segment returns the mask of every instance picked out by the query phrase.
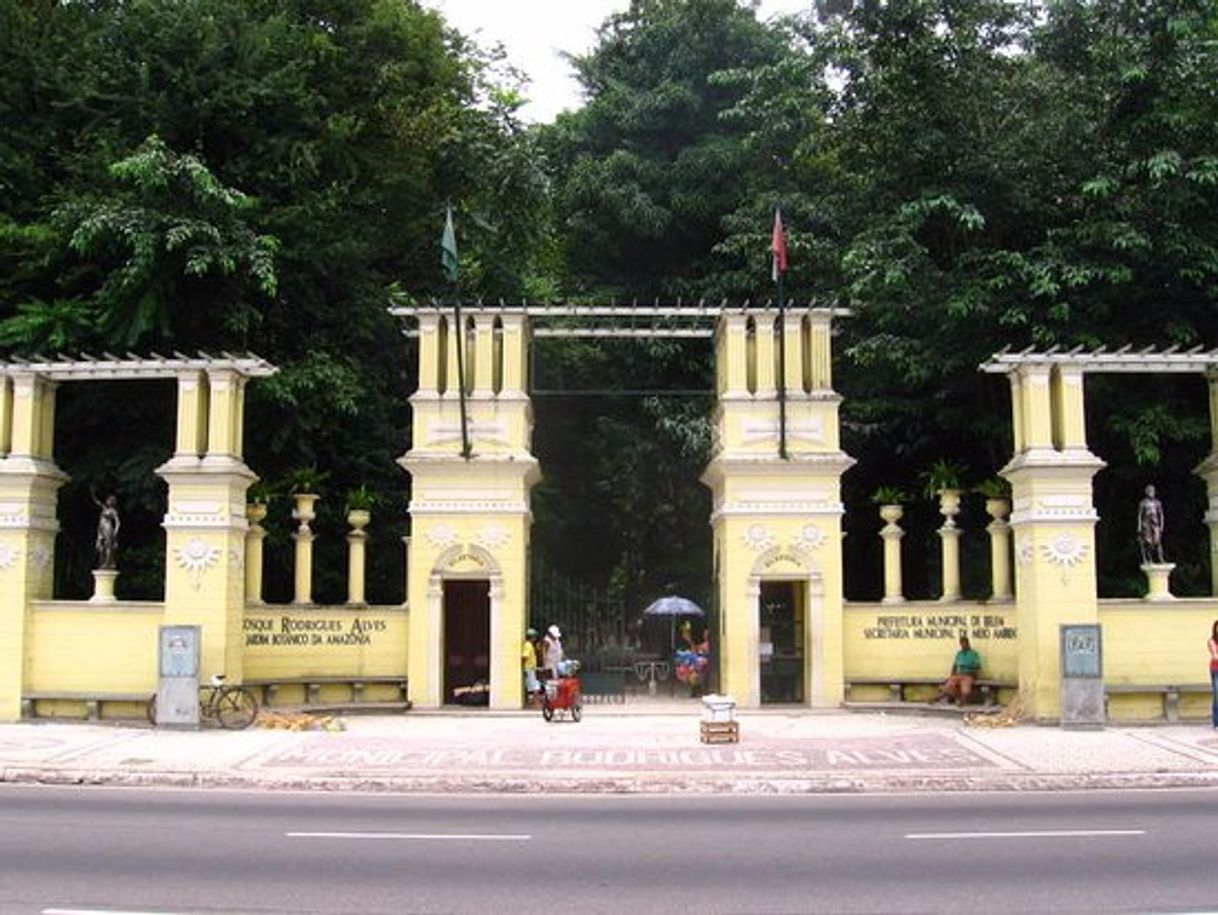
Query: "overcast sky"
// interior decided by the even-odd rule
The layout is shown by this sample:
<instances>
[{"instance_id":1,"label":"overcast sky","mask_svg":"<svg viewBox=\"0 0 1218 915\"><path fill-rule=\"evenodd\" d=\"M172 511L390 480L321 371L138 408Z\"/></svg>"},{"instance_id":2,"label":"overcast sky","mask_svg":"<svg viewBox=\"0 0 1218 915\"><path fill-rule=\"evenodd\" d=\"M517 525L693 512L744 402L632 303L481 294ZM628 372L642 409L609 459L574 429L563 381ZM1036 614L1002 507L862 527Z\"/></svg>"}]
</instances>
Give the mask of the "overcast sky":
<instances>
[{"instance_id":1,"label":"overcast sky","mask_svg":"<svg viewBox=\"0 0 1218 915\"><path fill-rule=\"evenodd\" d=\"M502 42L513 64L528 74L532 81L525 91L532 102L521 111L525 119L536 122L551 121L560 110L579 106L580 98L579 87L568 65L561 57L562 52L578 53L588 50L595 43L595 30L610 13L628 8L630 0L422 0L423 4L439 10L453 26L487 46ZM764 17L810 8L811 0L762 0L760 14Z\"/></svg>"}]
</instances>

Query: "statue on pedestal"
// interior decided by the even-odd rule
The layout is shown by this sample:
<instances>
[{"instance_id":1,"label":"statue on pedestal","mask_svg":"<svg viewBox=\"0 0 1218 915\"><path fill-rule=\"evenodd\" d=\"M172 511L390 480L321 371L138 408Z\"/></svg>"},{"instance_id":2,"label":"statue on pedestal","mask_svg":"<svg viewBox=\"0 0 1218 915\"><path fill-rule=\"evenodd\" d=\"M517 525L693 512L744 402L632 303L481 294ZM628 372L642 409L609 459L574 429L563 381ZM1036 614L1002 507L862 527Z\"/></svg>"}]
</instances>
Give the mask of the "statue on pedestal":
<instances>
[{"instance_id":1,"label":"statue on pedestal","mask_svg":"<svg viewBox=\"0 0 1218 915\"><path fill-rule=\"evenodd\" d=\"M1139 503L1137 521L1137 536L1143 564L1161 564L1165 562L1162 549L1162 536L1165 525L1164 513L1162 504L1156 497L1154 485L1146 485L1145 496Z\"/></svg>"},{"instance_id":2,"label":"statue on pedestal","mask_svg":"<svg viewBox=\"0 0 1218 915\"><path fill-rule=\"evenodd\" d=\"M94 494L92 498L99 511L99 515L95 543L95 549L97 556L97 569L112 570L116 568L116 559L118 543L118 536L121 525L120 517L117 508L117 499L115 495L109 495L103 504Z\"/></svg>"}]
</instances>

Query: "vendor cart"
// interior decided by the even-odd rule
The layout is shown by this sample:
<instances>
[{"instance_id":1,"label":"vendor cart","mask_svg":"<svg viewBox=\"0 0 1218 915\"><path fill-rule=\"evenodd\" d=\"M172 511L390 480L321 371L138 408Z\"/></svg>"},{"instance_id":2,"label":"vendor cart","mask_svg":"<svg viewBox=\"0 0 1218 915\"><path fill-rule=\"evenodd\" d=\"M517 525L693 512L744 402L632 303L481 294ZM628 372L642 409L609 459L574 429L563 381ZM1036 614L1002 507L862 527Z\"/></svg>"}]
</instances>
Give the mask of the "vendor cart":
<instances>
[{"instance_id":1,"label":"vendor cart","mask_svg":"<svg viewBox=\"0 0 1218 915\"><path fill-rule=\"evenodd\" d=\"M581 683L578 676L565 676L546 680L542 697L542 715L547 722L552 722L556 716L560 717L565 713L569 714L571 719L576 722L580 721L582 714Z\"/></svg>"}]
</instances>

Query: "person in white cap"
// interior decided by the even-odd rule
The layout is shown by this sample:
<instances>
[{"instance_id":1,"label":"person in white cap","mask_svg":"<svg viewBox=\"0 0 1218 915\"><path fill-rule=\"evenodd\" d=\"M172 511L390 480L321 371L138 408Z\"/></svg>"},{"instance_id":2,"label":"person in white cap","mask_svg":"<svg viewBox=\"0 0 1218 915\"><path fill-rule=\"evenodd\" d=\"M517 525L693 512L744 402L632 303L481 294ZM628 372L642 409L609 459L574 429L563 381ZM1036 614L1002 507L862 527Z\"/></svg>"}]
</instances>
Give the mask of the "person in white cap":
<instances>
[{"instance_id":1,"label":"person in white cap","mask_svg":"<svg viewBox=\"0 0 1218 915\"><path fill-rule=\"evenodd\" d=\"M556 679L559 675L558 668L560 663L564 660L564 652L561 640L561 632L557 625L550 625L543 639L543 649L544 667L550 672L550 676Z\"/></svg>"}]
</instances>

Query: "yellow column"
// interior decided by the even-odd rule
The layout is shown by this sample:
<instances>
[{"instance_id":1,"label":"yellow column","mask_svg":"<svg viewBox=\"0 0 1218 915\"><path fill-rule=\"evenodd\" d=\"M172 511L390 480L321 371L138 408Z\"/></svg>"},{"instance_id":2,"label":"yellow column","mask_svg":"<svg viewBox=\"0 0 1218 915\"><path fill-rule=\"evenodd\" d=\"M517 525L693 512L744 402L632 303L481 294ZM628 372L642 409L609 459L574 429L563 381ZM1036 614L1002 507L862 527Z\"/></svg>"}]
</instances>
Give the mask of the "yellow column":
<instances>
[{"instance_id":1,"label":"yellow column","mask_svg":"<svg viewBox=\"0 0 1218 915\"><path fill-rule=\"evenodd\" d=\"M440 365L441 361L439 328L440 316L435 313L425 313L419 315L418 357L419 367L418 381L419 385L419 392L434 392L438 390L440 377Z\"/></svg>"},{"instance_id":2,"label":"yellow column","mask_svg":"<svg viewBox=\"0 0 1218 915\"><path fill-rule=\"evenodd\" d=\"M775 323L776 315L770 311L764 311L756 314L756 353L757 395L763 397L773 397L776 392L776 378Z\"/></svg>"},{"instance_id":3,"label":"yellow column","mask_svg":"<svg viewBox=\"0 0 1218 915\"><path fill-rule=\"evenodd\" d=\"M493 393L493 371L494 367L493 342L493 332L494 314L488 311L478 311L474 316L476 335L474 366L475 367L473 393L480 397L490 397Z\"/></svg>"},{"instance_id":4,"label":"yellow column","mask_svg":"<svg viewBox=\"0 0 1218 915\"><path fill-rule=\"evenodd\" d=\"M315 517L314 507L317 498L316 494L298 494L294 496L296 506L292 514L293 519L299 522L298 529L291 535L295 542L294 565L294 594L293 603L303 605L312 604L311 590L313 559L313 543L315 536L309 524Z\"/></svg>"},{"instance_id":5,"label":"yellow column","mask_svg":"<svg viewBox=\"0 0 1218 915\"><path fill-rule=\"evenodd\" d=\"M203 373L198 371L180 373L177 382L178 395L175 442L175 456L195 459L207 452L207 434L208 390Z\"/></svg>"},{"instance_id":6,"label":"yellow column","mask_svg":"<svg viewBox=\"0 0 1218 915\"><path fill-rule=\"evenodd\" d=\"M10 453L12 446L13 403L13 390L12 381L8 375L0 375L0 456L6 456Z\"/></svg>"},{"instance_id":7,"label":"yellow column","mask_svg":"<svg viewBox=\"0 0 1218 915\"><path fill-rule=\"evenodd\" d=\"M528 333L524 314L502 314L503 336L503 392L524 392L526 387L527 371Z\"/></svg>"},{"instance_id":8,"label":"yellow column","mask_svg":"<svg viewBox=\"0 0 1218 915\"><path fill-rule=\"evenodd\" d=\"M738 394L747 391L747 360L746 317L740 313L723 317L718 328L718 334L722 344L720 352L721 363L718 367L718 372L723 378L722 393Z\"/></svg>"},{"instance_id":9,"label":"yellow column","mask_svg":"<svg viewBox=\"0 0 1218 915\"><path fill-rule=\"evenodd\" d=\"M990 536L990 544L992 591L990 600L994 602L1006 602L1012 600L1010 554L1010 526L1006 519L1010 509L1009 503L1004 499L987 499L985 508L993 520L988 524L986 529Z\"/></svg>"},{"instance_id":10,"label":"yellow column","mask_svg":"<svg viewBox=\"0 0 1218 915\"><path fill-rule=\"evenodd\" d=\"M902 576L901 553L901 541L905 534L897 522L903 517L903 509L898 504L881 506L880 514L886 523L879 533L883 541L884 557L884 595L882 603L891 604L904 602Z\"/></svg>"},{"instance_id":11,"label":"yellow column","mask_svg":"<svg viewBox=\"0 0 1218 915\"><path fill-rule=\"evenodd\" d=\"M1019 454L1027 450L1027 442L1024 434L1023 411L1023 397L1021 376L1017 371L1013 371L1008 374L1011 397L1013 445L1013 454Z\"/></svg>"},{"instance_id":12,"label":"yellow column","mask_svg":"<svg viewBox=\"0 0 1218 915\"><path fill-rule=\"evenodd\" d=\"M240 459L235 435L237 408L239 393L239 380L232 369L209 369L207 373L209 386L208 436L207 458Z\"/></svg>"},{"instance_id":13,"label":"yellow column","mask_svg":"<svg viewBox=\"0 0 1218 915\"><path fill-rule=\"evenodd\" d=\"M348 605L365 605L366 559L366 547L367 533L361 528L368 523L366 514L362 519L349 516L348 520L354 528L347 534L348 548Z\"/></svg>"},{"instance_id":14,"label":"yellow column","mask_svg":"<svg viewBox=\"0 0 1218 915\"><path fill-rule=\"evenodd\" d=\"M1019 369L1022 376L1019 387L1021 398L1021 412L1026 449L1053 449L1052 404L1050 386L1050 369L1048 365L1033 364L1024 366Z\"/></svg>"},{"instance_id":15,"label":"yellow column","mask_svg":"<svg viewBox=\"0 0 1218 915\"><path fill-rule=\"evenodd\" d=\"M464 381L460 376L459 368L464 366L464 354L462 354L462 363L459 367L457 351L458 346L464 346L465 327L456 325L454 315L448 315L449 332L447 338L446 371L445 392L447 397L458 398ZM462 321L466 319L463 314Z\"/></svg>"},{"instance_id":16,"label":"yellow column","mask_svg":"<svg viewBox=\"0 0 1218 915\"><path fill-rule=\"evenodd\" d=\"M34 374L13 374L11 434L11 455L27 457L39 456L39 440L41 433L41 392L42 382Z\"/></svg>"},{"instance_id":17,"label":"yellow column","mask_svg":"<svg viewBox=\"0 0 1218 915\"><path fill-rule=\"evenodd\" d=\"M268 533L259 523L266 518L267 506L261 503L249 503L246 508L249 525L245 542L245 600L247 604L260 605L264 603L262 595L264 554L264 540Z\"/></svg>"},{"instance_id":18,"label":"yellow column","mask_svg":"<svg viewBox=\"0 0 1218 915\"><path fill-rule=\"evenodd\" d=\"M1086 438L1084 396L1084 374L1080 368L1075 366L1059 366L1052 376L1053 394L1052 399L1056 408L1055 425L1057 432L1056 439L1062 450L1083 449L1087 447Z\"/></svg>"},{"instance_id":19,"label":"yellow column","mask_svg":"<svg viewBox=\"0 0 1218 915\"><path fill-rule=\"evenodd\" d=\"M784 361L786 390L789 396L803 393L803 353L802 312L791 313L785 314L784 325L785 356Z\"/></svg>"},{"instance_id":20,"label":"yellow column","mask_svg":"<svg viewBox=\"0 0 1218 915\"><path fill-rule=\"evenodd\" d=\"M244 445L245 392L247 380L244 376L238 375L235 379L234 394L235 400L233 412L233 429L232 436L234 444L234 453L237 458L243 459Z\"/></svg>"},{"instance_id":21,"label":"yellow column","mask_svg":"<svg viewBox=\"0 0 1218 915\"><path fill-rule=\"evenodd\" d=\"M41 386L41 405L36 453L38 457L49 460L53 458L54 450L54 437L56 394L57 384L45 380Z\"/></svg>"},{"instance_id":22,"label":"yellow column","mask_svg":"<svg viewBox=\"0 0 1218 915\"><path fill-rule=\"evenodd\" d=\"M828 391L832 389L831 323L830 316L817 313L811 315L812 379L812 387L814 391Z\"/></svg>"}]
</instances>

